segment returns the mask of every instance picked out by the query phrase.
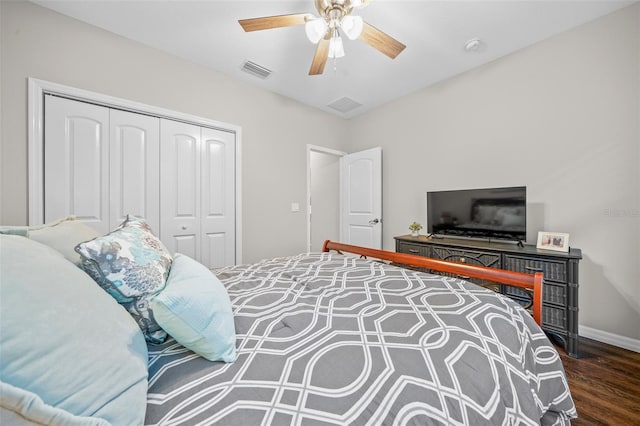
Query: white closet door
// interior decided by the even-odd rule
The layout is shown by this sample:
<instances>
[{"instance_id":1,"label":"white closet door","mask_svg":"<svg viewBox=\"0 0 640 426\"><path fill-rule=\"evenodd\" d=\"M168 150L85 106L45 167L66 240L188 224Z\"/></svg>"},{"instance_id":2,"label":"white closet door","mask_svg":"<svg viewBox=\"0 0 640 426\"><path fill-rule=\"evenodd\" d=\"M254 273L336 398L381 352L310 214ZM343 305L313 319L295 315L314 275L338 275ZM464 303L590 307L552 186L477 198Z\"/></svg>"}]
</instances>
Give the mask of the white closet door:
<instances>
[{"instance_id":1,"label":"white closet door","mask_svg":"<svg viewBox=\"0 0 640 426\"><path fill-rule=\"evenodd\" d=\"M221 130L202 128L202 155L201 164L202 184L201 199L202 249L200 262L212 269L235 264L235 134Z\"/></svg>"},{"instance_id":2,"label":"white closet door","mask_svg":"<svg viewBox=\"0 0 640 426\"><path fill-rule=\"evenodd\" d=\"M109 135L109 110L104 107L47 95L45 99L44 152L44 221L48 222L66 215L73 214L100 232L105 233L109 231L109 152L108 147Z\"/></svg>"},{"instance_id":3,"label":"white closet door","mask_svg":"<svg viewBox=\"0 0 640 426\"><path fill-rule=\"evenodd\" d=\"M161 193L160 197L161 213L160 238L171 253L183 253L199 261L201 255L200 200L201 183L200 164L200 127L170 120L161 119L161 133L160 166L162 171L160 185Z\"/></svg>"},{"instance_id":4,"label":"white closet door","mask_svg":"<svg viewBox=\"0 0 640 426\"><path fill-rule=\"evenodd\" d=\"M159 159L160 139L159 132L160 120L155 117L112 109L110 115L110 229L116 228L129 214L144 218L157 236L160 232L159 195Z\"/></svg>"}]
</instances>

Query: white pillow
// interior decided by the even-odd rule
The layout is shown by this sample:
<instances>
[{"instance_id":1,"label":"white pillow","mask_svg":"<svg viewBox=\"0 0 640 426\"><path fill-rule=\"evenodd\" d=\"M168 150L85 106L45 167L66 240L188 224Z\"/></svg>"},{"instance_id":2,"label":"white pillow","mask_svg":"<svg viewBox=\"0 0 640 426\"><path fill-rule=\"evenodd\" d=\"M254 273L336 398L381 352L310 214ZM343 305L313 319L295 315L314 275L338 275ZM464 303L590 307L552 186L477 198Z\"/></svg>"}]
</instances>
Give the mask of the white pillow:
<instances>
[{"instance_id":1,"label":"white pillow","mask_svg":"<svg viewBox=\"0 0 640 426\"><path fill-rule=\"evenodd\" d=\"M91 240L99 236L99 232L80 221L76 220L75 216L69 216L48 224L29 227L28 234L29 238L49 246L62 253L64 257L78 266L81 266L81 257L75 250L76 246L85 241Z\"/></svg>"}]
</instances>

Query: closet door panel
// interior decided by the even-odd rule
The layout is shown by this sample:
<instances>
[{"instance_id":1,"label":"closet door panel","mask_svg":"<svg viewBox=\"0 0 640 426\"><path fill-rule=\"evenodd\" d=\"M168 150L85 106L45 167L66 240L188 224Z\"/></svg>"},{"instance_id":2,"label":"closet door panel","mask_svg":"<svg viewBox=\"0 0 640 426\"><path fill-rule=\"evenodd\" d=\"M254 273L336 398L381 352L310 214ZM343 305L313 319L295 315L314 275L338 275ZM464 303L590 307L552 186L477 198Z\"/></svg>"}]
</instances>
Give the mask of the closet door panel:
<instances>
[{"instance_id":1,"label":"closet door panel","mask_svg":"<svg viewBox=\"0 0 640 426\"><path fill-rule=\"evenodd\" d=\"M160 237L172 254L188 248L189 253L183 252L199 261L200 257L201 233L200 218L201 200L200 152L201 146L199 126L161 119L161 147L160 151L161 177L160 194L161 218Z\"/></svg>"},{"instance_id":2,"label":"closet door panel","mask_svg":"<svg viewBox=\"0 0 640 426\"><path fill-rule=\"evenodd\" d=\"M109 154L108 150L109 112L107 108L72 100L46 95L45 100L46 116L44 134L44 221L48 222L64 216L73 214L100 232L106 233L109 229Z\"/></svg>"},{"instance_id":3,"label":"closet door panel","mask_svg":"<svg viewBox=\"0 0 640 426\"><path fill-rule=\"evenodd\" d=\"M176 251L169 249L173 254L178 253L184 254L192 258L197 260L199 251L197 246L198 242L195 234L189 235L175 235L173 239L173 243Z\"/></svg>"},{"instance_id":4,"label":"closet door panel","mask_svg":"<svg viewBox=\"0 0 640 426\"><path fill-rule=\"evenodd\" d=\"M234 264L234 259L228 255L226 247L229 245L228 236L226 232L216 233L210 232L204 234L203 238L202 263L211 269L218 268Z\"/></svg>"},{"instance_id":5,"label":"closet door panel","mask_svg":"<svg viewBox=\"0 0 640 426\"><path fill-rule=\"evenodd\" d=\"M110 110L110 225L112 229L122 222L128 214L144 218L156 235L160 232L159 197L159 157L160 141L159 130L160 122L159 118L118 110Z\"/></svg>"},{"instance_id":6,"label":"closet door panel","mask_svg":"<svg viewBox=\"0 0 640 426\"><path fill-rule=\"evenodd\" d=\"M204 240L202 247L202 262L211 269L235 264L235 134L225 131L207 128L202 128L202 214L202 231Z\"/></svg>"}]
</instances>

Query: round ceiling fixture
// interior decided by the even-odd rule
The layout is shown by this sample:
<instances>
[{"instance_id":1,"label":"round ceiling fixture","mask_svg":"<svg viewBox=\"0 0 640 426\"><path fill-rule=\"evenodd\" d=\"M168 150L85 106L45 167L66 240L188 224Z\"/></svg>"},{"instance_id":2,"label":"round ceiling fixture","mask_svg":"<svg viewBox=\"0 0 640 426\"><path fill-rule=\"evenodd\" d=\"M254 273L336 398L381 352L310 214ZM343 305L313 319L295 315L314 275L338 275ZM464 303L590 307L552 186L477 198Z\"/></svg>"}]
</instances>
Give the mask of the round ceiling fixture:
<instances>
[{"instance_id":1,"label":"round ceiling fixture","mask_svg":"<svg viewBox=\"0 0 640 426\"><path fill-rule=\"evenodd\" d=\"M469 40L464 44L465 51L469 52L476 52L480 49L482 42L479 38L473 38Z\"/></svg>"}]
</instances>

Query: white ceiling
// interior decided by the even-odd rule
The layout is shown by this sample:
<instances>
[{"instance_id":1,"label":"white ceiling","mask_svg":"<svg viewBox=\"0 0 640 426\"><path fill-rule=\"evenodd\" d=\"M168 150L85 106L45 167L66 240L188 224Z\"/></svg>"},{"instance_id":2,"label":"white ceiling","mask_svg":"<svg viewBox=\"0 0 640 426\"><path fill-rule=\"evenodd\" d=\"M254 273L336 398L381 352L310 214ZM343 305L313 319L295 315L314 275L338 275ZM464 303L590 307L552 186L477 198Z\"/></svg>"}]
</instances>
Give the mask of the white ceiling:
<instances>
[{"instance_id":1,"label":"white ceiling","mask_svg":"<svg viewBox=\"0 0 640 426\"><path fill-rule=\"evenodd\" d=\"M306 38L303 26L283 28L245 33L238 23L239 19L295 13L317 13L312 0L269 1L219 0L196 1L124 0L86 0L82 1L34 0L37 4L223 73L240 80L345 118L350 118L395 99L483 64L631 4L635 0L564 0L560 1L544 0L412 0L375 0L364 8L353 11L366 21L408 46L394 61L359 40L351 41L345 38L346 56L335 61L329 59L323 76L308 76L308 70L316 48ZM273 71L269 77L263 80L240 70L247 59ZM346 113L336 111L327 105L346 97L362 105ZM466 52L463 45L472 38L481 38L482 43L477 52Z\"/></svg>"}]
</instances>

